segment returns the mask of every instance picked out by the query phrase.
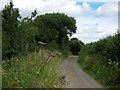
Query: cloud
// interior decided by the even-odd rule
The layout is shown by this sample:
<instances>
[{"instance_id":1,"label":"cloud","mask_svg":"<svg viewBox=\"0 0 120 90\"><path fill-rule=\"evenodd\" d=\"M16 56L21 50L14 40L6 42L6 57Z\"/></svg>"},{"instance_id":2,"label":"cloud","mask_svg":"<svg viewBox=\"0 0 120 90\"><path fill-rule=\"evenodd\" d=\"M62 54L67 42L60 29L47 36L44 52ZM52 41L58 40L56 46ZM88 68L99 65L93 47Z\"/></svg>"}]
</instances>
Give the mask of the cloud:
<instances>
[{"instance_id":1,"label":"cloud","mask_svg":"<svg viewBox=\"0 0 120 90\"><path fill-rule=\"evenodd\" d=\"M47 13L54 12L62 12L72 16L77 16L82 15L87 12L91 10L92 10L89 4L84 2L83 3L82 5L76 5L77 1L78 0L34 0L36 1L32 0L13 0L14 6L15 7L20 9L21 13L21 14L25 12L25 11L27 12L31 12L36 9L38 10L39 14L43 14L47 12ZM99 16L112 15L116 15L117 11L117 3L107 3L103 5L98 7L97 12L96 10L96 15ZM5 5L6 1L7 2L11 0L1 0L0 3L1 1L0 7Z\"/></svg>"},{"instance_id":2,"label":"cloud","mask_svg":"<svg viewBox=\"0 0 120 90\"><path fill-rule=\"evenodd\" d=\"M75 0L73 1L85 2L119 2L119 0Z\"/></svg>"},{"instance_id":3,"label":"cloud","mask_svg":"<svg viewBox=\"0 0 120 90\"><path fill-rule=\"evenodd\" d=\"M98 17L100 18L96 17L87 17L81 16L83 17L78 17L76 18L77 22L77 33L72 36L72 37L76 37L81 40L85 43L90 43L91 41L94 42L102 38L104 38L108 36L113 35L116 31L117 27L118 29L118 25L117 18L115 17L106 17L108 18L104 17Z\"/></svg>"},{"instance_id":4,"label":"cloud","mask_svg":"<svg viewBox=\"0 0 120 90\"><path fill-rule=\"evenodd\" d=\"M76 2L70 2L66 4L61 8L61 11L59 8L60 12L61 12L65 13L69 15L75 16L82 15L87 12L91 10L91 8L89 4L88 3L84 3L81 5L76 5Z\"/></svg>"},{"instance_id":5,"label":"cloud","mask_svg":"<svg viewBox=\"0 0 120 90\"><path fill-rule=\"evenodd\" d=\"M116 17L117 13L117 3L106 3L98 7L97 10L91 8L90 3L83 2L82 5L76 5L77 1L73 0L13 0L14 6L15 8L19 8L20 12L23 17L30 16L30 14L33 10L37 9L38 13L38 15L40 14L49 13L58 12L62 13L66 13L68 15L73 16L76 20L77 29L77 33L72 36L72 37L76 37L86 43L93 42L99 40L101 38L106 37L110 35L112 35L116 32L115 28L116 30L118 27L118 21L117 23L118 17ZM0 7L2 7L9 1L7 0L1 0L2 4L1 2ZM108 16L110 17L105 17Z\"/></svg>"},{"instance_id":6,"label":"cloud","mask_svg":"<svg viewBox=\"0 0 120 90\"><path fill-rule=\"evenodd\" d=\"M81 5L76 5L76 1L66 0L13 0L14 6L15 8L19 8L19 9L21 13L21 14L25 15L23 14L26 10L26 12L30 12L30 14L33 10L37 9L38 13L39 14L50 13L54 12L58 12L65 13L71 16L77 16L82 15L87 12L91 10L91 8L89 4L88 3L84 3ZM1 1L2 3L1 5L4 6L3 3L5 4L6 1L7 3L7 0L3 0Z\"/></svg>"},{"instance_id":7,"label":"cloud","mask_svg":"<svg viewBox=\"0 0 120 90\"><path fill-rule=\"evenodd\" d=\"M0 10L8 3L10 2L7 0L0 0Z\"/></svg>"},{"instance_id":8,"label":"cloud","mask_svg":"<svg viewBox=\"0 0 120 90\"><path fill-rule=\"evenodd\" d=\"M118 13L118 3L106 3L103 5L98 7L96 11L96 16L116 16Z\"/></svg>"}]
</instances>

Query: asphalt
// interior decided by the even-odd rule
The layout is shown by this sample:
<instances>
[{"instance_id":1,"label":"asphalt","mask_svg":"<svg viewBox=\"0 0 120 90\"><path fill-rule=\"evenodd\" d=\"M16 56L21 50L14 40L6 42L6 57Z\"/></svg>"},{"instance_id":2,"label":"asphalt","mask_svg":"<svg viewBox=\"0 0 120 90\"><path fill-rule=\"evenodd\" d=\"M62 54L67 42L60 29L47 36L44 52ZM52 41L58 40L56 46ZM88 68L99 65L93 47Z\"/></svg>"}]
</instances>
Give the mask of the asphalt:
<instances>
[{"instance_id":1,"label":"asphalt","mask_svg":"<svg viewBox=\"0 0 120 90\"><path fill-rule=\"evenodd\" d=\"M63 62L62 62L59 69L60 69L59 72L59 76L61 80L61 86L64 88L103 88L103 86L101 85L87 74L82 70L82 67L81 69L77 62L78 58L78 56L70 56Z\"/></svg>"}]
</instances>

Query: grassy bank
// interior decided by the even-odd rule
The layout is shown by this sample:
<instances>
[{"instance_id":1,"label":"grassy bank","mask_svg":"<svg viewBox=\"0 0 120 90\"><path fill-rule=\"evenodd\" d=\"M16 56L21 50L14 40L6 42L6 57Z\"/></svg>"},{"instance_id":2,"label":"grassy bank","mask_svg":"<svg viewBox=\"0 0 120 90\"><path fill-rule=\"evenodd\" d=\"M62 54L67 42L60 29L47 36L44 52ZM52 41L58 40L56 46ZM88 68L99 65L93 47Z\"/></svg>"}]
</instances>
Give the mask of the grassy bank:
<instances>
[{"instance_id":1,"label":"grassy bank","mask_svg":"<svg viewBox=\"0 0 120 90\"><path fill-rule=\"evenodd\" d=\"M83 69L84 70L89 74L95 79L101 83L102 85L108 88L120 88L120 64L119 66L120 62L120 57L119 53L120 47L120 35L119 33L112 36L108 37L104 39L97 41L98 42L88 44L84 46L81 50L79 54L79 58L78 62Z\"/></svg>"},{"instance_id":2,"label":"grassy bank","mask_svg":"<svg viewBox=\"0 0 120 90\"><path fill-rule=\"evenodd\" d=\"M12 60L3 61L2 66L3 66L2 73L3 78L2 76L3 81L2 86L4 88L35 88L41 88L57 86L58 84L59 78L58 80L57 73L58 65L59 65L61 61L63 61L65 57L60 53L56 51L55 52L51 52L43 49L36 53L31 53L26 56L17 57L10 59Z\"/></svg>"},{"instance_id":3,"label":"grassy bank","mask_svg":"<svg viewBox=\"0 0 120 90\"><path fill-rule=\"evenodd\" d=\"M106 59L106 58L100 55L96 55L90 54L92 55L88 54L90 55L84 53L80 53L79 57L79 61L78 61L80 65L80 67L82 67L85 72L86 72L91 76L105 87L110 88L120 88L119 79L119 73L120 69L119 71L118 63L110 61L106 63L107 62L102 62L107 60Z\"/></svg>"}]
</instances>

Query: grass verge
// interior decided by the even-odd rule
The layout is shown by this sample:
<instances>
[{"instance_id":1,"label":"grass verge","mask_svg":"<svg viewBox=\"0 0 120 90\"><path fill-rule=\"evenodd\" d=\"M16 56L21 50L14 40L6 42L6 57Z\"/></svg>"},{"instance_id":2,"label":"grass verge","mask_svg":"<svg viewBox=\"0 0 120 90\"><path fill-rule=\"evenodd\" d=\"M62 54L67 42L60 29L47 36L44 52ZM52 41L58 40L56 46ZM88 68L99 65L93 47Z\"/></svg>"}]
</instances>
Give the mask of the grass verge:
<instances>
[{"instance_id":1,"label":"grass verge","mask_svg":"<svg viewBox=\"0 0 120 90\"><path fill-rule=\"evenodd\" d=\"M105 87L108 88L120 88L120 84L119 82L120 80L119 75L120 69L118 65L118 63L114 62L113 62L110 60L108 60L104 57L100 55L93 54L89 54L81 52L80 51L78 63L80 64L80 68L81 66L85 72L86 72L91 76Z\"/></svg>"},{"instance_id":2,"label":"grass verge","mask_svg":"<svg viewBox=\"0 0 120 90\"><path fill-rule=\"evenodd\" d=\"M10 59L12 60L7 60L2 62L2 81L3 79L2 87L5 88L50 88L54 86L58 85L59 78L58 80L57 73L58 65L63 61L65 57L62 55L57 56L51 55L55 53L42 49L42 51L35 53L31 53L26 56L17 57Z\"/></svg>"}]
</instances>

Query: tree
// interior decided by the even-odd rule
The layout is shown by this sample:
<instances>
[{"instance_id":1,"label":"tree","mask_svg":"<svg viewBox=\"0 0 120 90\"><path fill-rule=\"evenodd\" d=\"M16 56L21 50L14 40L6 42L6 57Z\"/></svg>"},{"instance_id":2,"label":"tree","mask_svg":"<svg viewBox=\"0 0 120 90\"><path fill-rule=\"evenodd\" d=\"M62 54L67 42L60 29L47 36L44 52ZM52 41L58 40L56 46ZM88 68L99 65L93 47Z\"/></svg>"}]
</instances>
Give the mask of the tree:
<instances>
[{"instance_id":1,"label":"tree","mask_svg":"<svg viewBox=\"0 0 120 90\"><path fill-rule=\"evenodd\" d=\"M17 20L21 17L20 16L18 8L13 8L13 6L14 6L12 2L8 3L10 4L5 5L5 6L2 11L2 25L3 31L4 31L6 35L4 35L3 34L3 39L4 37L5 36L6 37L7 36L8 38L8 42L10 45L9 51L11 51L12 55L17 53L18 42L19 36L19 32L20 32L18 28L19 24L19 20ZM4 51L4 48L3 49Z\"/></svg>"},{"instance_id":2,"label":"tree","mask_svg":"<svg viewBox=\"0 0 120 90\"><path fill-rule=\"evenodd\" d=\"M69 37L69 36L73 36L71 35L76 32L76 21L73 17L69 17L63 13L49 13L51 14L47 14L38 16L37 17L34 21L34 23L39 29L39 31L40 35L42 31L43 33L46 29L49 33L52 33L54 29L55 31L53 32L57 32L58 36L58 37L53 38L58 40L56 40L57 44L58 42L61 47L66 43L64 42L68 41ZM47 36L46 38L48 38Z\"/></svg>"},{"instance_id":3,"label":"tree","mask_svg":"<svg viewBox=\"0 0 120 90\"><path fill-rule=\"evenodd\" d=\"M81 50L81 48L84 44L84 43L76 38L72 38L70 41L70 46L69 44L70 50L71 51L73 55L78 55L80 50Z\"/></svg>"},{"instance_id":4,"label":"tree","mask_svg":"<svg viewBox=\"0 0 120 90\"><path fill-rule=\"evenodd\" d=\"M40 29L38 34L36 36L36 40L38 41L47 42L45 43L55 42L57 40L58 36L58 31L57 30L46 28L48 29Z\"/></svg>"},{"instance_id":5,"label":"tree","mask_svg":"<svg viewBox=\"0 0 120 90\"><path fill-rule=\"evenodd\" d=\"M117 34L116 34L110 38L109 39L108 43L106 47L107 51L106 55L108 59L111 59L112 61L119 62L120 64L120 54L119 56L120 50L120 34L118 31Z\"/></svg>"},{"instance_id":6,"label":"tree","mask_svg":"<svg viewBox=\"0 0 120 90\"><path fill-rule=\"evenodd\" d=\"M34 10L31 14L31 18L34 18L37 14L37 10Z\"/></svg>"},{"instance_id":7,"label":"tree","mask_svg":"<svg viewBox=\"0 0 120 90\"><path fill-rule=\"evenodd\" d=\"M2 56L3 58L7 56L10 57L8 54L10 54L10 49L9 51L10 48L9 43L9 39L5 32L3 30L2 35Z\"/></svg>"},{"instance_id":8,"label":"tree","mask_svg":"<svg viewBox=\"0 0 120 90\"><path fill-rule=\"evenodd\" d=\"M35 50L37 44L35 38L37 31L38 33L38 28L33 26L27 26L23 28L22 27L22 32L23 30L21 38L22 42L21 40L21 47L22 45L21 50L22 50L21 53L24 54L22 53L27 54L29 52L31 52Z\"/></svg>"},{"instance_id":9,"label":"tree","mask_svg":"<svg viewBox=\"0 0 120 90\"><path fill-rule=\"evenodd\" d=\"M37 44L35 38L38 33L38 31L39 29L33 25L33 21L31 17L29 18L30 17L26 17L21 19L21 23L19 27L20 33L20 40L21 50L20 48L21 52L19 53L24 54L28 54L26 53L31 52L35 50L37 46Z\"/></svg>"}]
</instances>

